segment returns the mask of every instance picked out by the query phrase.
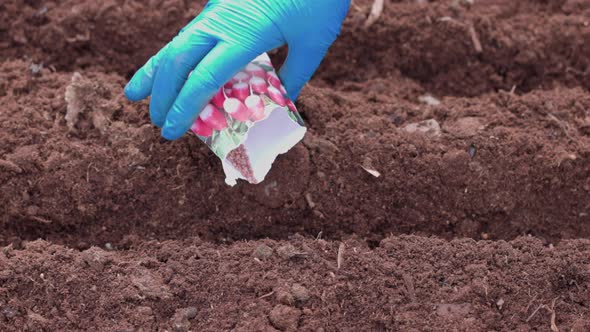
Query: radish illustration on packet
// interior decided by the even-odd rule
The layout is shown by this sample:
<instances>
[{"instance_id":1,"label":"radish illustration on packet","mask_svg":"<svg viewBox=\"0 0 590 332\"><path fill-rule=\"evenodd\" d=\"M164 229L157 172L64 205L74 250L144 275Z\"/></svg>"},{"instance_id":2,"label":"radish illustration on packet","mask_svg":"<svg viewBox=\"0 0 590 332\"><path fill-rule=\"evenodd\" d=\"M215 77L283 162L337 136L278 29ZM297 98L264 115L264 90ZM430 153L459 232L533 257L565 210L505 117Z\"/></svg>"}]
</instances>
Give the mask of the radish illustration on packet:
<instances>
[{"instance_id":1,"label":"radish illustration on packet","mask_svg":"<svg viewBox=\"0 0 590 332\"><path fill-rule=\"evenodd\" d=\"M268 55L264 53L256 58L224 85L204 108L192 126L191 131L211 148L210 149L222 160L222 164L226 177L225 182L233 187L239 178L254 184L262 182L278 155L285 153L303 139L307 129L293 102L289 98L285 89L276 73Z\"/></svg>"}]
</instances>

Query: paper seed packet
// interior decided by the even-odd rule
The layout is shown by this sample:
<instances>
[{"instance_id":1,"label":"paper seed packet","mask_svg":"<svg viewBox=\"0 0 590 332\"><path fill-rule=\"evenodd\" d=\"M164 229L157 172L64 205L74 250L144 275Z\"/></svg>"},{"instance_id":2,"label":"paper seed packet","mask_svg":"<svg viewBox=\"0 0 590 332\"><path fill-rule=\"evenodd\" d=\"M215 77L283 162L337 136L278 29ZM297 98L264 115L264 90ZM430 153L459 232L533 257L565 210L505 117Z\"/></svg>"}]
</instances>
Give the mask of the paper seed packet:
<instances>
[{"instance_id":1,"label":"paper seed packet","mask_svg":"<svg viewBox=\"0 0 590 332\"><path fill-rule=\"evenodd\" d=\"M204 108L192 126L191 131L210 147L213 152L221 159L226 178L225 182L233 187L239 178L254 184L262 182L278 155L285 153L303 139L307 129L293 102L289 98L266 53L256 58L224 85Z\"/></svg>"}]
</instances>

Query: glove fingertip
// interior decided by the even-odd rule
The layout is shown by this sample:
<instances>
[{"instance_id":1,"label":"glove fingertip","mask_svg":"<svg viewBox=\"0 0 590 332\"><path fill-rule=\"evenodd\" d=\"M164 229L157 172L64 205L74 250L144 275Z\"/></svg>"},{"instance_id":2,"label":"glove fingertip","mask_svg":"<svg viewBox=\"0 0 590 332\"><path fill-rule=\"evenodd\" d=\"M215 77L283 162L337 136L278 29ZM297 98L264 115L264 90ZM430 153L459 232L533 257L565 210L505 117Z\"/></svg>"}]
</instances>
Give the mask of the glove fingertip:
<instances>
[{"instance_id":1,"label":"glove fingertip","mask_svg":"<svg viewBox=\"0 0 590 332\"><path fill-rule=\"evenodd\" d=\"M124 94L129 100L134 102L139 101L148 97L150 93L149 89L144 88L143 84L138 84L138 77L134 77L130 82L128 82L124 89Z\"/></svg>"},{"instance_id":2,"label":"glove fingertip","mask_svg":"<svg viewBox=\"0 0 590 332\"><path fill-rule=\"evenodd\" d=\"M184 125L171 120L168 117L163 124L163 128L161 133L162 137L168 140L175 140L183 136L184 134L188 129L189 128L184 128Z\"/></svg>"},{"instance_id":3,"label":"glove fingertip","mask_svg":"<svg viewBox=\"0 0 590 332\"><path fill-rule=\"evenodd\" d=\"M168 140L175 140L181 137L181 136L185 133L173 127L169 127L165 125L164 124L164 128L162 130L162 134L161 132L162 137Z\"/></svg>"},{"instance_id":4,"label":"glove fingertip","mask_svg":"<svg viewBox=\"0 0 590 332\"><path fill-rule=\"evenodd\" d=\"M287 92L287 94L292 101L296 100L302 88L305 84L307 82L300 82L299 80L290 78L289 75L285 75L284 73L280 73L280 77L281 81L285 88Z\"/></svg>"},{"instance_id":5,"label":"glove fingertip","mask_svg":"<svg viewBox=\"0 0 590 332\"><path fill-rule=\"evenodd\" d=\"M135 102L140 100L142 99L138 98L138 94L137 93L133 87L133 86L130 81L125 87L124 90L124 94L128 100Z\"/></svg>"}]
</instances>

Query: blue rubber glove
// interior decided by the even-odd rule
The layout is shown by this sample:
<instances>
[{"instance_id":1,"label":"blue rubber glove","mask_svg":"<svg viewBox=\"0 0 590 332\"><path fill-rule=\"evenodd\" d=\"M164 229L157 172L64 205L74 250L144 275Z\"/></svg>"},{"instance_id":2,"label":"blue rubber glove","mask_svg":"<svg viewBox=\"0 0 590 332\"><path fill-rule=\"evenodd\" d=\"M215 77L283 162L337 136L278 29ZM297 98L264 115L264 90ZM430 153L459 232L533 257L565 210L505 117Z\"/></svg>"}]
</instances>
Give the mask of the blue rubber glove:
<instances>
[{"instance_id":1,"label":"blue rubber glove","mask_svg":"<svg viewBox=\"0 0 590 332\"><path fill-rule=\"evenodd\" d=\"M291 99L295 100L303 86L312 76L339 32L350 5L350 0L210 0L200 14L182 30L177 36L146 63L134 76L125 88L125 94L131 101L138 101L151 95L150 114L152 122L162 128L162 137L171 140L179 138L189 129L199 113L221 86L258 55L285 44L289 45L289 55L278 73Z\"/></svg>"}]
</instances>

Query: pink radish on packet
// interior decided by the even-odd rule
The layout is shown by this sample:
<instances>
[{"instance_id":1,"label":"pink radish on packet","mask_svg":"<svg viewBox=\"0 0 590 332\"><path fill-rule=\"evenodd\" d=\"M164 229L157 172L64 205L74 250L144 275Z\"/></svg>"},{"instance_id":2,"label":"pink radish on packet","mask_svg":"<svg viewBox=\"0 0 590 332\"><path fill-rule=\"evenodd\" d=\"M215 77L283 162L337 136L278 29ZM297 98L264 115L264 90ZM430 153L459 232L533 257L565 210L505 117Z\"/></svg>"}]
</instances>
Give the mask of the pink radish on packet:
<instances>
[{"instance_id":1,"label":"pink radish on packet","mask_svg":"<svg viewBox=\"0 0 590 332\"><path fill-rule=\"evenodd\" d=\"M280 94L286 95L287 93L287 92L284 86L281 84L278 89L280 89L278 90L282 93Z\"/></svg>"},{"instance_id":2,"label":"pink radish on packet","mask_svg":"<svg viewBox=\"0 0 590 332\"><path fill-rule=\"evenodd\" d=\"M234 98L228 98L224 103L224 108L227 113L234 119L238 121L244 122L249 120L250 115L250 111L242 101L238 99Z\"/></svg>"},{"instance_id":3,"label":"pink radish on packet","mask_svg":"<svg viewBox=\"0 0 590 332\"><path fill-rule=\"evenodd\" d=\"M290 110L294 112L298 112L298 111L294 103L289 99L288 101L287 99L287 106Z\"/></svg>"},{"instance_id":4,"label":"pink radish on packet","mask_svg":"<svg viewBox=\"0 0 590 332\"><path fill-rule=\"evenodd\" d=\"M226 98L230 98L233 97L233 92L231 88L231 87L229 88L224 88L223 91L226 97ZM233 85L234 84L230 85L233 86Z\"/></svg>"},{"instance_id":5,"label":"pink radish on packet","mask_svg":"<svg viewBox=\"0 0 590 332\"><path fill-rule=\"evenodd\" d=\"M262 94L266 94L268 91L268 86L266 82L263 78L255 76L251 78L249 82L252 89L253 93L260 95Z\"/></svg>"},{"instance_id":6,"label":"pink radish on packet","mask_svg":"<svg viewBox=\"0 0 590 332\"><path fill-rule=\"evenodd\" d=\"M250 79L251 75L243 71L238 73L232 78L232 81L233 83L246 82Z\"/></svg>"},{"instance_id":7,"label":"pink radish on packet","mask_svg":"<svg viewBox=\"0 0 590 332\"><path fill-rule=\"evenodd\" d=\"M191 128L191 131L198 136L204 137L206 138L210 137L213 133L213 129L208 126L204 123L204 121L199 118L197 118L197 119L193 124Z\"/></svg>"},{"instance_id":8,"label":"pink radish on packet","mask_svg":"<svg viewBox=\"0 0 590 332\"><path fill-rule=\"evenodd\" d=\"M246 73L247 73L253 77L259 77L263 79L266 77L266 71L260 66L256 64L250 63L245 68Z\"/></svg>"},{"instance_id":9,"label":"pink radish on packet","mask_svg":"<svg viewBox=\"0 0 590 332\"><path fill-rule=\"evenodd\" d=\"M216 94L211 100L211 104L218 108L223 108L223 104L226 98L226 96L223 89L220 89Z\"/></svg>"},{"instance_id":10,"label":"pink radish on packet","mask_svg":"<svg viewBox=\"0 0 590 332\"><path fill-rule=\"evenodd\" d=\"M287 94L266 53L256 58L239 72L216 93L209 103L202 111L191 128L192 132L209 146L212 151L221 159L226 178L226 184L233 186L239 178L253 184L262 182L279 154L285 153L302 140L307 130L301 117Z\"/></svg>"},{"instance_id":11,"label":"pink radish on packet","mask_svg":"<svg viewBox=\"0 0 590 332\"><path fill-rule=\"evenodd\" d=\"M287 103L283 94L278 89L273 86L269 86L268 89L268 94L271 100L277 104L283 107L287 105Z\"/></svg>"},{"instance_id":12,"label":"pink radish on packet","mask_svg":"<svg viewBox=\"0 0 590 332\"><path fill-rule=\"evenodd\" d=\"M281 85L281 82L278 76L275 72L271 72L267 73L267 78L270 85L273 86L278 89Z\"/></svg>"},{"instance_id":13,"label":"pink radish on packet","mask_svg":"<svg viewBox=\"0 0 590 332\"><path fill-rule=\"evenodd\" d=\"M245 104L248 109L249 109L251 116L250 114L250 119L253 121L257 121L262 120L265 116L265 112L264 103L261 97L257 95L252 95L247 98L246 97Z\"/></svg>"},{"instance_id":14,"label":"pink radish on packet","mask_svg":"<svg viewBox=\"0 0 590 332\"><path fill-rule=\"evenodd\" d=\"M199 116L205 124L211 128L219 131L224 129L228 127L227 121L224 114L220 111L212 104L208 104L202 111Z\"/></svg>"},{"instance_id":15,"label":"pink radish on packet","mask_svg":"<svg viewBox=\"0 0 590 332\"><path fill-rule=\"evenodd\" d=\"M233 85L232 92L232 96L242 101L245 101L246 99L250 94L250 88L248 84L243 82L241 82Z\"/></svg>"}]
</instances>

